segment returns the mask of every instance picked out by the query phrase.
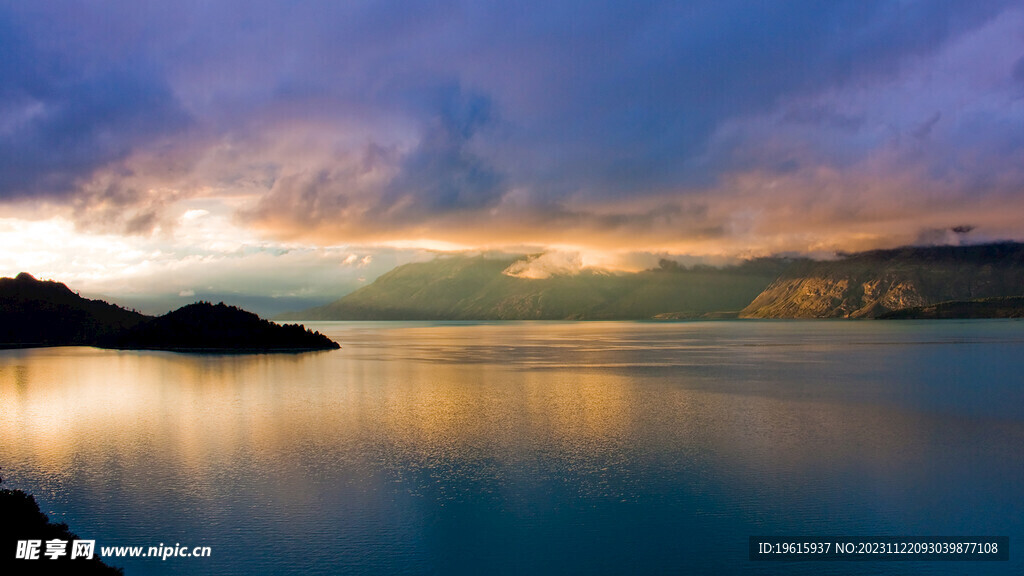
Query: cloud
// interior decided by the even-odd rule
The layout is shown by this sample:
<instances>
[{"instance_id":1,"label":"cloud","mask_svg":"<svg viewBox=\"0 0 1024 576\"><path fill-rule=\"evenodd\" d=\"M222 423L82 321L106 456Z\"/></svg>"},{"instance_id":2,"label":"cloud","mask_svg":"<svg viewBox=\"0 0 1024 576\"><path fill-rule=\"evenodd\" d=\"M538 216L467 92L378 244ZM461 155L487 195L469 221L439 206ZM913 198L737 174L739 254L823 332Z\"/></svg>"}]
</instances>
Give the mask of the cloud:
<instances>
[{"instance_id":1,"label":"cloud","mask_svg":"<svg viewBox=\"0 0 1024 576\"><path fill-rule=\"evenodd\" d=\"M533 246L614 251L734 253L887 245L970 221L980 236L1023 237L1024 230L1004 216L1024 184L1024 111L1020 109L1024 15L1009 2L834 3L666 2L525 2L290 3L229 1L213 3L7 3L0 8L0 201L10 208L17 202L72 219L80 232L148 236L191 226L182 206L207 199L232 211L232 222L262 239L294 243L479 247Z\"/></svg>"},{"instance_id":2,"label":"cloud","mask_svg":"<svg viewBox=\"0 0 1024 576\"><path fill-rule=\"evenodd\" d=\"M415 144L407 150L371 142L357 149L341 151L320 165L301 164L285 168L255 208L244 215L251 221L279 228L300 228L305 231L333 230L362 235L374 228L388 232L439 216L475 212L495 206L501 201L504 190L502 175L473 149L474 137L492 123L489 99L473 94L465 94L458 86L438 88L436 98L427 107L434 113L427 118Z\"/></svg>"},{"instance_id":3,"label":"cloud","mask_svg":"<svg viewBox=\"0 0 1024 576\"><path fill-rule=\"evenodd\" d=\"M396 178L389 182L379 203L369 216L381 216L393 211L395 206L401 206L405 217L415 219L434 213L456 211L473 211L494 206L500 201L503 192L502 177L488 162L472 149L472 141L478 132L488 127L492 120L491 102L485 96L463 93L457 86L445 89L437 106L439 112L429 122L415 148L403 156Z\"/></svg>"},{"instance_id":4,"label":"cloud","mask_svg":"<svg viewBox=\"0 0 1024 576\"><path fill-rule=\"evenodd\" d=\"M404 262L431 259L432 253L374 247L372 257L364 246L309 246L261 241L221 220L219 215L212 214L176 228L174 235L135 236L105 235L78 231L72 222L60 217L30 221L16 218L0 218L0 276L13 276L23 271L62 282L93 297L185 296L210 293L295 298L328 302L356 288L368 277L373 278Z\"/></svg>"},{"instance_id":5,"label":"cloud","mask_svg":"<svg viewBox=\"0 0 1024 576\"><path fill-rule=\"evenodd\" d=\"M116 164L138 149L180 134L189 125L189 117L179 105L167 78L163 77L158 64L129 54L115 60L107 60L78 42L67 19L77 16L73 13L62 15L15 6L0 10L0 50L5 54L0 69L0 154L0 199L39 196L67 197L77 194L97 170Z\"/></svg>"},{"instance_id":6,"label":"cloud","mask_svg":"<svg viewBox=\"0 0 1024 576\"><path fill-rule=\"evenodd\" d=\"M363 268L370 265L374 260L372 255L368 254L361 257L359 255L352 253L344 258L341 263L342 266L352 266L360 268Z\"/></svg>"},{"instance_id":7,"label":"cloud","mask_svg":"<svg viewBox=\"0 0 1024 576\"><path fill-rule=\"evenodd\" d=\"M513 262L503 273L509 276L528 279L543 279L555 275L571 275L579 273L583 267L582 256L578 253L550 252Z\"/></svg>"}]
</instances>

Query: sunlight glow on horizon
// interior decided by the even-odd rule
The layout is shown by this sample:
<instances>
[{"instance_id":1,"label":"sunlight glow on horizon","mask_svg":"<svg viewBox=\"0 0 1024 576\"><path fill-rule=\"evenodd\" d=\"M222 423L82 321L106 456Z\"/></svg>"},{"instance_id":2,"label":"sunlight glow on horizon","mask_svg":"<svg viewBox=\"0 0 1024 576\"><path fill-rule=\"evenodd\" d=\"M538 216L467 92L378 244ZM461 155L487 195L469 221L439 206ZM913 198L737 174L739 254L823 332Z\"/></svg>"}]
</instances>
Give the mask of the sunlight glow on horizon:
<instances>
[{"instance_id":1,"label":"sunlight glow on horizon","mask_svg":"<svg viewBox=\"0 0 1024 576\"><path fill-rule=\"evenodd\" d=\"M1024 9L997 3L920 3L893 11L875 4L798 6L726 2L711 10L700 4L594 5L579 12L538 8L514 15L486 2L464 13L446 6L423 7L429 18L383 17L382 7L340 3L295 6L260 0L245 29L224 37L238 23L235 9L215 2L198 14L193 6L124 5L115 0L81 7L75 14L47 5L0 8L6 62L0 122L0 276L28 272L91 294L236 294L331 300L397 266L447 253L507 253L533 256L517 273L529 276L555 270L635 271L656 266L659 259L720 264L773 255L832 257L835 253L902 246L1024 240L1024 35Z\"/></svg>"}]
</instances>

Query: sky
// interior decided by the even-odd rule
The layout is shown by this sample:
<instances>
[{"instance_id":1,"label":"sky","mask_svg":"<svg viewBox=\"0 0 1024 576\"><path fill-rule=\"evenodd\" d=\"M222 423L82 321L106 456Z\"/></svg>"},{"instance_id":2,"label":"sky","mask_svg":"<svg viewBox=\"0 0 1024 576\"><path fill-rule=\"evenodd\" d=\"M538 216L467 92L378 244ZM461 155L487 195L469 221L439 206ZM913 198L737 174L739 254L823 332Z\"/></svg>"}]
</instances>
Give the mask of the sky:
<instances>
[{"instance_id":1,"label":"sky","mask_svg":"<svg viewBox=\"0 0 1024 576\"><path fill-rule=\"evenodd\" d=\"M1024 238L1024 6L1005 1L557 1L178 1L0 1L0 276L26 271L88 292L129 299L162 296L184 300L215 293L270 298L289 304L329 301L406 262L427 260L440 252L489 251L547 254L541 261L565 270L587 266L624 270L646 268L664 256L718 262L775 254L827 255L872 248Z\"/></svg>"}]
</instances>

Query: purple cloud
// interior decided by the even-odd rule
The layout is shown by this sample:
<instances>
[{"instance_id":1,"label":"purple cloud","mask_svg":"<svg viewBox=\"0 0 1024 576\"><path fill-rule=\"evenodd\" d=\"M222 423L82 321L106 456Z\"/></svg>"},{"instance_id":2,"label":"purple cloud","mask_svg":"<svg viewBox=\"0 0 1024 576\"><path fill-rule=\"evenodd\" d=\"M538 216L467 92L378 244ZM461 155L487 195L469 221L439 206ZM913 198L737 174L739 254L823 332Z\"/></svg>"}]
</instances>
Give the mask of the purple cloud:
<instances>
[{"instance_id":1,"label":"purple cloud","mask_svg":"<svg viewBox=\"0 0 1024 576\"><path fill-rule=\"evenodd\" d=\"M305 2L217 2L0 4L0 201L38 200L70 208L88 226L142 233L161 224L161 211L181 198L218 192L252 199L239 213L246 222L283 236L338 240L401 237L468 242L565 242L573 237L610 246L641 237L643 246L732 237L736 246L773 232L773 226L750 224L755 211L770 218L772 203L813 201L813 218L864 219L888 214L894 204L925 211L921 228L945 229L959 222L940 222L947 208L976 199L1013 200L1024 184L1024 114L1021 110L1024 43L1015 31L1024 18L1011 2L706 3L654 2ZM1000 234L1020 235L1023 231L993 224ZM807 225L808 234L824 234L817 223ZM877 243L901 238L877 232ZM885 194L908 195L892 203Z\"/></svg>"}]
</instances>

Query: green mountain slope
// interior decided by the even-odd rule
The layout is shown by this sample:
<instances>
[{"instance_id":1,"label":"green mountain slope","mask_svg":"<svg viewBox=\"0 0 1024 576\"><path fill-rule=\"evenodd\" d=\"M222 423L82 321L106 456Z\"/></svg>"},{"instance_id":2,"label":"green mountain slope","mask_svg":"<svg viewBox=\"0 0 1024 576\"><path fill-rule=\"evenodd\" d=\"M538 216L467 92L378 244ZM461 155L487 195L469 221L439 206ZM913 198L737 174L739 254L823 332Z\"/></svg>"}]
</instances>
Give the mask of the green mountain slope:
<instances>
[{"instance_id":1,"label":"green mountain slope","mask_svg":"<svg viewBox=\"0 0 1024 576\"><path fill-rule=\"evenodd\" d=\"M983 245L956 247L951 246L872 251L850 255L835 261L818 262L806 261L792 267L785 272L741 312L740 318L841 318L876 317L894 310L928 306L943 302L1024 295L1024 243L1000 243Z\"/></svg>"},{"instance_id":2,"label":"green mountain slope","mask_svg":"<svg viewBox=\"0 0 1024 576\"><path fill-rule=\"evenodd\" d=\"M280 319L329 320L523 320L550 319L647 319L656 317L687 318L725 311L737 312L774 280L791 262L779 259L762 260L724 269L701 267L687 269L666 261L661 268L632 274L612 274L585 270L577 274L555 275L541 280L509 276L502 272L522 257L445 256L430 262L409 264L399 267L380 277L370 285L325 306L279 316Z\"/></svg>"}]
</instances>

